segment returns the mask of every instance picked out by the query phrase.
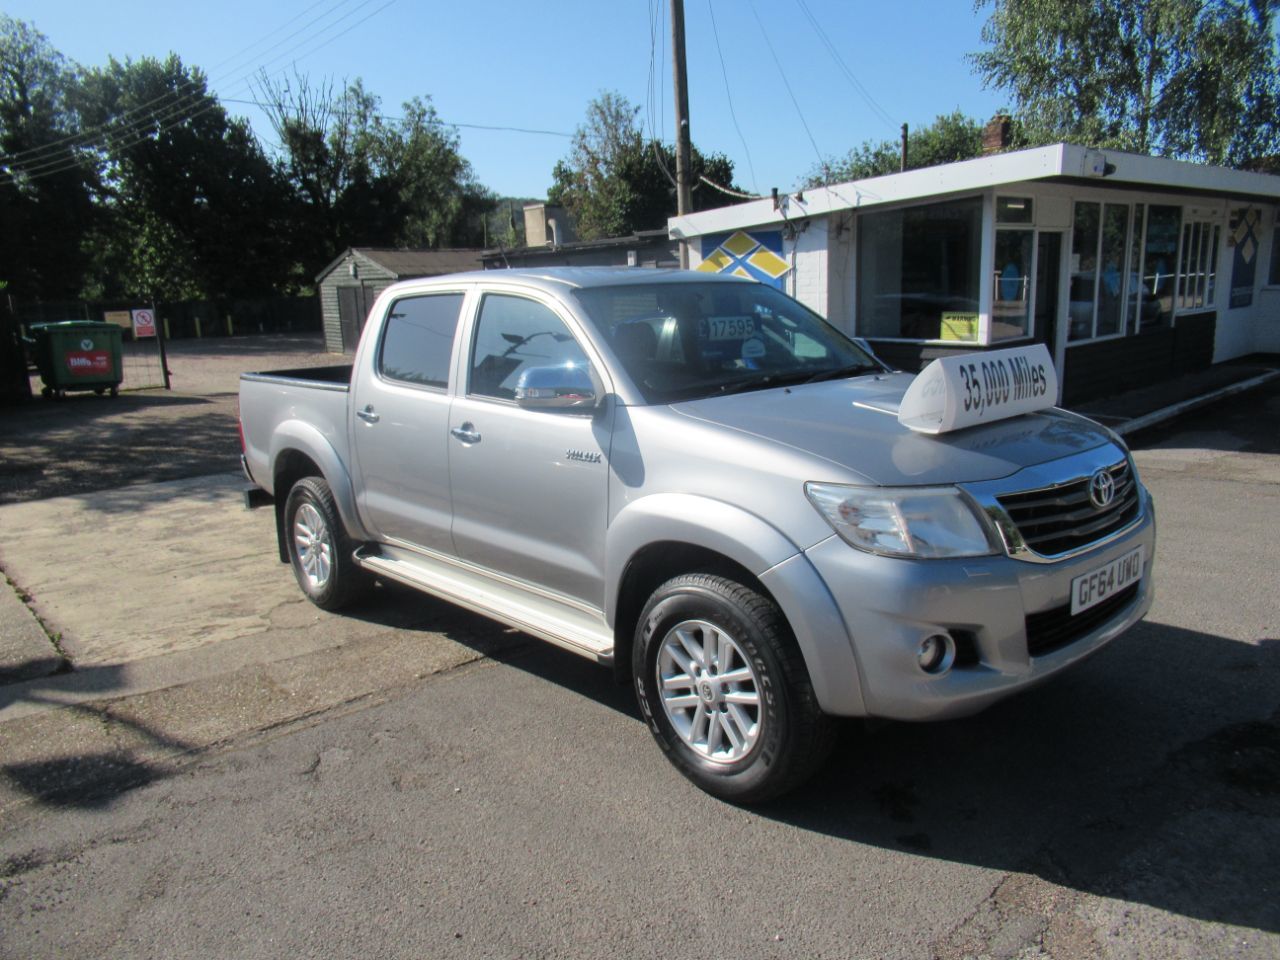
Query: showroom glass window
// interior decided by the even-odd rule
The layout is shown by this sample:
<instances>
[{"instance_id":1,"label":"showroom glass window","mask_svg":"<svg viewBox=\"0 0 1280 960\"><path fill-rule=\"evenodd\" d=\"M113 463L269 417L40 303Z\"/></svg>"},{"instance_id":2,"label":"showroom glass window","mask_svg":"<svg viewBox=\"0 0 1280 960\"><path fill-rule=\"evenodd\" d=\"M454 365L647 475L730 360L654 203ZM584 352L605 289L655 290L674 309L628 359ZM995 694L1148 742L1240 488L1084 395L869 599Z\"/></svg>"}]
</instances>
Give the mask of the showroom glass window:
<instances>
[{"instance_id":1,"label":"showroom glass window","mask_svg":"<svg viewBox=\"0 0 1280 960\"><path fill-rule=\"evenodd\" d=\"M1072 236L1072 259L1069 307L1069 339L1075 341L1123 335L1127 298L1138 297L1138 277L1132 273L1128 246L1133 212L1131 205L1083 201L1075 203Z\"/></svg>"},{"instance_id":2,"label":"showroom glass window","mask_svg":"<svg viewBox=\"0 0 1280 960\"><path fill-rule=\"evenodd\" d=\"M924 340L952 340L977 342L982 206L980 197L864 214L858 218L858 333L869 338Z\"/></svg>"},{"instance_id":3,"label":"showroom glass window","mask_svg":"<svg viewBox=\"0 0 1280 960\"><path fill-rule=\"evenodd\" d=\"M1183 222L1182 243L1176 308L1180 311L1194 311L1213 307L1216 283L1216 269L1220 230L1219 225L1210 221L1189 219Z\"/></svg>"},{"instance_id":4,"label":"showroom glass window","mask_svg":"<svg viewBox=\"0 0 1280 960\"><path fill-rule=\"evenodd\" d=\"M1033 262L1032 200L1027 198L999 197L997 201L997 221L992 298L991 337L993 341L1024 337L1030 334Z\"/></svg>"},{"instance_id":5,"label":"showroom glass window","mask_svg":"<svg viewBox=\"0 0 1280 960\"><path fill-rule=\"evenodd\" d=\"M1141 272L1143 305L1140 314L1140 329L1146 329L1169 325L1173 315L1178 245L1182 214L1181 208L1177 206L1152 204L1149 209L1143 241L1143 256Z\"/></svg>"}]
</instances>

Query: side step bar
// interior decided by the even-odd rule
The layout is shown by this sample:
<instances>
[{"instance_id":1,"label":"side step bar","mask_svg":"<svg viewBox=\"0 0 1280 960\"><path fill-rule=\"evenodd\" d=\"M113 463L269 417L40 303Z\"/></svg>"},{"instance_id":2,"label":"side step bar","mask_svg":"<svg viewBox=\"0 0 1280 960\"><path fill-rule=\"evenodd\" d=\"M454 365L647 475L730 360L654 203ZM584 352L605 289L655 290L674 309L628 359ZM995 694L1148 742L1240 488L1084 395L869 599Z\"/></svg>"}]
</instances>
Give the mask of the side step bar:
<instances>
[{"instance_id":1,"label":"side step bar","mask_svg":"<svg viewBox=\"0 0 1280 960\"><path fill-rule=\"evenodd\" d=\"M357 564L379 576L396 581L493 619L605 665L613 661L613 634L600 614L492 577L462 564L383 544L373 553L364 547L355 553Z\"/></svg>"}]
</instances>

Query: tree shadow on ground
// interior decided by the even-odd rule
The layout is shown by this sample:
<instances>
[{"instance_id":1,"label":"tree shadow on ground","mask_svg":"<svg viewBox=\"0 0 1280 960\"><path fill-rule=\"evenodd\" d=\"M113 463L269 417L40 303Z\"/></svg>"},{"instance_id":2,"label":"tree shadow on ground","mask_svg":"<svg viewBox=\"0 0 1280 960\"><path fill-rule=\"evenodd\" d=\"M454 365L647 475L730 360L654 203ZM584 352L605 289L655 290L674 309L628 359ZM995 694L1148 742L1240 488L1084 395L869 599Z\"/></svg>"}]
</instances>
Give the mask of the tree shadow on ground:
<instances>
[{"instance_id":1,"label":"tree shadow on ground","mask_svg":"<svg viewBox=\"0 0 1280 960\"><path fill-rule=\"evenodd\" d=\"M14 759L0 765L0 776L21 793L46 806L58 808L105 809L126 792L155 781L170 772L168 766L137 757L135 746L139 741L163 757L189 754L194 746L112 710L111 693L124 689L124 665L104 665L75 670L70 676L63 674L0 687L0 710L18 703L29 703L70 711L93 725L110 724L120 727L134 744L114 749L94 749L80 752L59 749L61 745L33 745L44 755L29 759ZM79 695L93 694L107 699L91 702L67 702L68 693Z\"/></svg>"},{"instance_id":2,"label":"tree shadow on ground","mask_svg":"<svg viewBox=\"0 0 1280 960\"><path fill-rule=\"evenodd\" d=\"M0 504L99 491L131 484L165 481L238 470L240 449L238 423L233 404L203 400L187 401L171 405L187 408L180 416L149 416L156 404L138 405L133 416L105 417L98 421L46 420L20 431L0 431ZM167 406L166 398L158 398L161 406Z\"/></svg>"}]
</instances>

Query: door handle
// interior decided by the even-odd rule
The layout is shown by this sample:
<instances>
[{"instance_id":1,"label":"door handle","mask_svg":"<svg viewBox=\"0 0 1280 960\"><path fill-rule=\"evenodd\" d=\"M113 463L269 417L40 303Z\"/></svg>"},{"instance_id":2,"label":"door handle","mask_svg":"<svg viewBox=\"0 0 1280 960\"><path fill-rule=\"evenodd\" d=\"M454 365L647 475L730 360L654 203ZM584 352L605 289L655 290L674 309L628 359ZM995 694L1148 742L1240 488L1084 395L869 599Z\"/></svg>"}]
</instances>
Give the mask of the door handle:
<instances>
[{"instance_id":1,"label":"door handle","mask_svg":"<svg viewBox=\"0 0 1280 960\"><path fill-rule=\"evenodd\" d=\"M473 424L466 422L462 426L451 429L451 434L457 439L464 443L471 444L478 443L481 439L481 435L474 428Z\"/></svg>"},{"instance_id":2,"label":"door handle","mask_svg":"<svg viewBox=\"0 0 1280 960\"><path fill-rule=\"evenodd\" d=\"M376 423L380 420L380 416L375 412L372 405L367 405L363 410L359 410L355 413L359 418L369 423Z\"/></svg>"}]
</instances>

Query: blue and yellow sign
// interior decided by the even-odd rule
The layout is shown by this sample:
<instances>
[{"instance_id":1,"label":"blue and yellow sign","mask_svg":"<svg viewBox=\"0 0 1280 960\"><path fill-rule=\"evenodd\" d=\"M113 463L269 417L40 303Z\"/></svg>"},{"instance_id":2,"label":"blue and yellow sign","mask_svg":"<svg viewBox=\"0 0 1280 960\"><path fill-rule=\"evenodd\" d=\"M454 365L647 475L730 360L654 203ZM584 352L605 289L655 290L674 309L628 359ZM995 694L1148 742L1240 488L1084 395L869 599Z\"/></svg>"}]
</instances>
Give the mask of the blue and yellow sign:
<instances>
[{"instance_id":1,"label":"blue and yellow sign","mask_svg":"<svg viewBox=\"0 0 1280 960\"><path fill-rule=\"evenodd\" d=\"M1261 211L1257 208L1247 207L1231 211L1228 244L1234 247L1232 278L1229 294L1229 308L1246 307L1252 305L1256 271L1256 257L1259 245L1257 236L1261 220Z\"/></svg>"},{"instance_id":2,"label":"blue and yellow sign","mask_svg":"<svg viewBox=\"0 0 1280 960\"><path fill-rule=\"evenodd\" d=\"M755 232L737 231L731 234L708 235L701 238L702 263L695 269L710 273L723 273L755 279L779 289L783 289L783 278L791 268L783 256L782 231L765 231Z\"/></svg>"}]
</instances>

